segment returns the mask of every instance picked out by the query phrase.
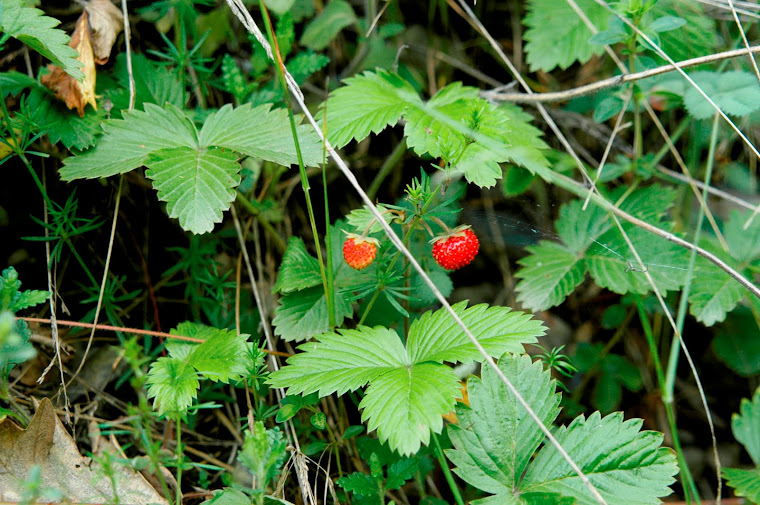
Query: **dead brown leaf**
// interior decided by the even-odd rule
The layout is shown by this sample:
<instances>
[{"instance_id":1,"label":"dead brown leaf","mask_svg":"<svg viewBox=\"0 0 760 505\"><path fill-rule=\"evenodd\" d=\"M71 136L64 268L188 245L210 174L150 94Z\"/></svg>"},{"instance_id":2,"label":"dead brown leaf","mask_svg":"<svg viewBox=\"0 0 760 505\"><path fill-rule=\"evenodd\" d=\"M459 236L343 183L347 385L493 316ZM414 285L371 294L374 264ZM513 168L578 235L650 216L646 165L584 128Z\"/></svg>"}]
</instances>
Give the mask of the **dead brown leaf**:
<instances>
[{"instance_id":1,"label":"dead brown leaf","mask_svg":"<svg viewBox=\"0 0 760 505\"><path fill-rule=\"evenodd\" d=\"M122 12L108 0L92 0L86 5L85 9L89 14L89 21L91 30L93 50L96 64L103 65L108 61L113 44L114 45L116 38L123 28L123 19Z\"/></svg>"},{"instance_id":2,"label":"dead brown leaf","mask_svg":"<svg viewBox=\"0 0 760 505\"><path fill-rule=\"evenodd\" d=\"M78 51L79 55L77 59L83 63L84 78L81 82L77 81L58 67L54 65L48 65L49 74L42 76L41 80L42 84L54 91L57 97L63 101L69 109L76 109L80 117L84 117L84 108L88 103L97 110L95 94L96 70L87 10L85 10L78 20L69 45Z\"/></svg>"},{"instance_id":3,"label":"dead brown leaf","mask_svg":"<svg viewBox=\"0 0 760 505\"><path fill-rule=\"evenodd\" d=\"M124 465L114 464L115 490L110 479L96 462L81 456L75 443L58 418L50 401L44 398L26 431L8 419L0 420L0 501L20 502L25 489L24 485L33 466L37 465L41 468L42 486L59 490L65 499L75 503L107 503L115 500L114 492L122 503L138 505L153 503L168 504L142 476Z\"/></svg>"}]
</instances>

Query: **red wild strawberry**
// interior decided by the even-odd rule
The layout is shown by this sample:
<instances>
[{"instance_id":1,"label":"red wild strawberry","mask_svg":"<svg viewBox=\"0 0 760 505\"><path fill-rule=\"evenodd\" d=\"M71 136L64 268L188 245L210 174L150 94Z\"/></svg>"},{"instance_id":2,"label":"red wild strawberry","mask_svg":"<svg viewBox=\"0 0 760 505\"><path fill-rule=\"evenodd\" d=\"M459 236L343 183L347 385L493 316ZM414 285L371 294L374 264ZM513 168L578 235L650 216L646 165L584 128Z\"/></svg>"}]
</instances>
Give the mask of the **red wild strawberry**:
<instances>
[{"instance_id":1,"label":"red wild strawberry","mask_svg":"<svg viewBox=\"0 0 760 505\"><path fill-rule=\"evenodd\" d=\"M350 267L357 270L361 270L369 266L373 261L376 255L378 242L375 238L364 237L354 234L349 233L343 245L343 255L346 262Z\"/></svg>"},{"instance_id":2,"label":"red wild strawberry","mask_svg":"<svg viewBox=\"0 0 760 505\"><path fill-rule=\"evenodd\" d=\"M435 261L441 266L447 270L457 270L471 263L479 252L479 242L477 237L469 226L465 225L459 227L447 234L436 238L433 245L432 252Z\"/></svg>"}]
</instances>

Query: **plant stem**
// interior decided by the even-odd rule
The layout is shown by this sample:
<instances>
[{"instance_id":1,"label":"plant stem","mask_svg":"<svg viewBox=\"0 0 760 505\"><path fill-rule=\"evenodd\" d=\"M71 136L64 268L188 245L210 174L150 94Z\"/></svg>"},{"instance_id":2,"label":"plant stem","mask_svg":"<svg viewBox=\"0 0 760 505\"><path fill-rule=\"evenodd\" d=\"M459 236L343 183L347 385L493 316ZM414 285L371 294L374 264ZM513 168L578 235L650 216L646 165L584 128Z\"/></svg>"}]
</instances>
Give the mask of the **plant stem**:
<instances>
[{"instance_id":1,"label":"plant stem","mask_svg":"<svg viewBox=\"0 0 760 505\"><path fill-rule=\"evenodd\" d=\"M381 167L367 191L368 197L373 201L382 183L391 172L401 158L402 158L406 148L406 144L405 140L401 140L383 163Z\"/></svg>"},{"instance_id":2,"label":"plant stem","mask_svg":"<svg viewBox=\"0 0 760 505\"><path fill-rule=\"evenodd\" d=\"M257 218L258 222L259 222L280 251L281 253L285 252L287 245L280 235L268 220L262 218L260 211L249 201L247 197L238 191L237 193L236 200L252 215Z\"/></svg>"},{"instance_id":3,"label":"plant stem","mask_svg":"<svg viewBox=\"0 0 760 505\"><path fill-rule=\"evenodd\" d=\"M454 480L453 476L444 456L438 437L435 433L431 433L435 444L435 450L436 456L449 486L451 490L457 505L464 505L464 501Z\"/></svg>"},{"instance_id":4,"label":"plant stem","mask_svg":"<svg viewBox=\"0 0 760 505\"><path fill-rule=\"evenodd\" d=\"M328 324L331 329L335 328L336 324L335 303L334 268L332 254L332 235L327 184L327 157L326 140L323 140L322 176L325 222L326 265L327 270L326 275L327 286L326 298L328 314ZM327 105L325 105L325 112L323 124L323 139L327 138ZM339 470L341 462L337 459Z\"/></svg>"},{"instance_id":5,"label":"plant stem","mask_svg":"<svg viewBox=\"0 0 760 505\"><path fill-rule=\"evenodd\" d=\"M177 441L176 446L177 468L176 477L177 482L176 495L176 505L182 505L182 497L181 484L183 460L183 457L181 441L181 414L177 412L176 419L176 437Z\"/></svg>"},{"instance_id":6,"label":"plant stem","mask_svg":"<svg viewBox=\"0 0 760 505\"><path fill-rule=\"evenodd\" d=\"M276 60L276 66L286 105L297 156L302 187L305 197L309 219L311 227L321 274L324 289L327 297L329 294L328 283L317 228L310 196L310 187L298 138L297 128L287 85L284 73L284 65L269 14L263 0L259 0L259 3L267 30L267 34Z\"/></svg>"}]
</instances>

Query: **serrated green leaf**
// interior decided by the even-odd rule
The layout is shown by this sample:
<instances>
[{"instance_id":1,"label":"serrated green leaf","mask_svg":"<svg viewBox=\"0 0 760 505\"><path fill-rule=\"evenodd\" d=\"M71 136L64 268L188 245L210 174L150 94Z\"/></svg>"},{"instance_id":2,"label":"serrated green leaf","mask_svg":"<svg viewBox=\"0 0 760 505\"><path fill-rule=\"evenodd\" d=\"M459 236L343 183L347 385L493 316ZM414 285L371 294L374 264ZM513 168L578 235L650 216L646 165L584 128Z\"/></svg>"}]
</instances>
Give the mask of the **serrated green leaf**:
<instances>
[{"instance_id":1,"label":"serrated green leaf","mask_svg":"<svg viewBox=\"0 0 760 505\"><path fill-rule=\"evenodd\" d=\"M669 487L675 480L672 476L678 472L675 455L671 449L661 447L663 435L652 431L640 431L643 421L639 419L624 420L620 411L602 418L596 411L586 419L582 416L576 417L568 427L560 427L554 433L555 438L599 491L609 505L653 505L661 503L659 498L671 494ZM547 492L573 496L578 504L591 505L598 503L586 486L566 462L553 445L545 445L529 466L521 487L522 492Z\"/></svg>"},{"instance_id":2,"label":"serrated green leaf","mask_svg":"<svg viewBox=\"0 0 760 505\"><path fill-rule=\"evenodd\" d=\"M224 488L226 489L213 491L213 497L204 501L201 505L251 505L251 501L249 497L242 492L232 488Z\"/></svg>"},{"instance_id":3,"label":"serrated green leaf","mask_svg":"<svg viewBox=\"0 0 760 505\"><path fill-rule=\"evenodd\" d=\"M304 351L288 359L288 365L270 375L269 383L276 387L287 387L289 395L303 393L319 392L320 397L336 392L340 394L358 389L373 379L398 367L405 367L410 364L404 347L395 331L380 327L372 328L361 326L356 329L317 335L317 342L302 344L298 349Z\"/></svg>"},{"instance_id":4,"label":"serrated green leaf","mask_svg":"<svg viewBox=\"0 0 760 505\"><path fill-rule=\"evenodd\" d=\"M377 430L378 437L381 442L388 442L390 446L402 455L410 455L416 453L422 444L428 444L431 432L440 433L443 427L442 415L453 410L456 397L459 393L460 385L458 378L450 367L435 363L420 363L400 368L395 368L372 379L360 404L362 411L362 421L367 423L368 431Z\"/></svg>"},{"instance_id":5,"label":"serrated green leaf","mask_svg":"<svg viewBox=\"0 0 760 505\"><path fill-rule=\"evenodd\" d=\"M253 108L249 103L236 108L227 104L207 118L199 135L200 145L205 147L212 146L227 148L249 156L274 162L286 166L298 163L287 111L283 109L271 109L271 103ZM297 129L299 141L304 163L309 166L316 166L322 161L322 144L313 129L307 125L299 125Z\"/></svg>"},{"instance_id":6,"label":"serrated green leaf","mask_svg":"<svg viewBox=\"0 0 760 505\"><path fill-rule=\"evenodd\" d=\"M760 257L760 219L756 218L752 221L747 229L743 227L752 214L752 211L741 212L733 209L725 227L725 238L728 245L731 256L741 263L749 262Z\"/></svg>"},{"instance_id":7,"label":"serrated green leaf","mask_svg":"<svg viewBox=\"0 0 760 505\"><path fill-rule=\"evenodd\" d=\"M25 320L15 318L13 313L4 309L0 311L0 380L7 380L7 375L12 367L36 356L36 349L27 342L31 333Z\"/></svg>"},{"instance_id":8,"label":"serrated green leaf","mask_svg":"<svg viewBox=\"0 0 760 505\"><path fill-rule=\"evenodd\" d=\"M367 137L371 133L378 133L386 127L397 123L407 108L408 104L420 103L419 96L409 83L396 74L378 68L377 72L366 72L358 76L345 79L344 85L333 92L326 104L328 137L333 146L340 149L353 139L359 141Z\"/></svg>"},{"instance_id":9,"label":"serrated green leaf","mask_svg":"<svg viewBox=\"0 0 760 505\"><path fill-rule=\"evenodd\" d=\"M235 189L240 183L240 166L237 153L218 148L198 149L187 147L178 147L152 151L145 161L147 168L145 176L153 181L153 186L157 190L159 200L167 202L167 209L170 217L178 219L182 228L196 234L202 234L212 231L215 224L222 221L223 212L227 210L235 199Z\"/></svg>"},{"instance_id":10,"label":"serrated green leaf","mask_svg":"<svg viewBox=\"0 0 760 505\"><path fill-rule=\"evenodd\" d=\"M356 22L356 16L350 4L344 0L331 0L319 14L307 24L301 37L300 42L307 47L316 51L324 49L337 35L342 29Z\"/></svg>"},{"instance_id":11,"label":"serrated green leaf","mask_svg":"<svg viewBox=\"0 0 760 505\"><path fill-rule=\"evenodd\" d=\"M300 85L307 81L309 77L323 68L329 63L330 59L326 55L315 53L312 51L309 50L300 52L294 56L287 62L286 66L296 82Z\"/></svg>"},{"instance_id":12,"label":"serrated green leaf","mask_svg":"<svg viewBox=\"0 0 760 505\"><path fill-rule=\"evenodd\" d=\"M322 285L286 294L280 299L280 303L275 310L275 316L272 322L275 328L275 333L288 341L302 341L330 330L327 309L327 299ZM335 293L335 316L336 324L340 325L345 317L349 317L354 313L351 305L341 293Z\"/></svg>"},{"instance_id":13,"label":"serrated green leaf","mask_svg":"<svg viewBox=\"0 0 760 505\"><path fill-rule=\"evenodd\" d=\"M675 61L681 61L707 54L711 54L716 47L718 38L715 19L707 15L702 5L698 2L684 2L677 0L660 0L650 12L655 16L661 16L666 15L677 16L686 20L686 24L676 30L665 32L659 34L659 46Z\"/></svg>"},{"instance_id":14,"label":"serrated green leaf","mask_svg":"<svg viewBox=\"0 0 760 505\"><path fill-rule=\"evenodd\" d=\"M16 71L9 71L7 72L0 72L0 98L4 98L8 95L15 95L27 88L37 86L37 82L34 78Z\"/></svg>"},{"instance_id":15,"label":"serrated green leaf","mask_svg":"<svg viewBox=\"0 0 760 505\"><path fill-rule=\"evenodd\" d=\"M536 246L530 246L525 249L531 254L517 261L522 266L514 275L521 279L516 286L517 298L523 305L534 311L544 310L562 303L569 294L584 280L587 269L584 259L571 251L561 244L546 241L542 241Z\"/></svg>"},{"instance_id":16,"label":"serrated green leaf","mask_svg":"<svg viewBox=\"0 0 760 505\"><path fill-rule=\"evenodd\" d=\"M21 282L18 278L18 273L14 267L9 267L0 272L0 311L5 311L16 312L45 302L49 297L49 292L36 290L27 290L21 291Z\"/></svg>"},{"instance_id":17,"label":"serrated green leaf","mask_svg":"<svg viewBox=\"0 0 760 505\"><path fill-rule=\"evenodd\" d=\"M288 245L283 258L279 271L277 281L273 288L273 292L288 293L322 284L322 279L320 271L319 262L312 256L307 251L303 240L297 237L291 237L288 241Z\"/></svg>"},{"instance_id":18,"label":"serrated green leaf","mask_svg":"<svg viewBox=\"0 0 760 505\"><path fill-rule=\"evenodd\" d=\"M509 307L492 306L481 304L466 308L467 301L456 303L452 307L491 357L501 356L505 352L524 352L523 344L537 342L536 337L544 334L545 329L541 322L522 312L512 311ZM482 361L483 357L445 308L433 312L426 312L411 324L407 341L408 352L412 363L421 363L426 361L451 362Z\"/></svg>"},{"instance_id":19,"label":"serrated green leaf","mask_svg":"<svg viewBox=\"0 0 760 505\"><path fill-rule=\"evenodd\" d=\"M64 31L54 28L61 23L57 19L45 16L43 11L28 6L20 0L4 0L0 6L0 30L24 43L47 58L77 80L81 81L84 77L82 70L82 63L77 60L78 53L75 49L69 46L70 38Z\"/></svg>"},{"instance_id":20,"label":"serrated green leaf","mask_svg":"<svg viewBox=\"0 0 760 505\"><path fill-rule=\"evenodd\" d=\"M61 179L68 181L84 178L100 178L127 172L144 165L150 154L161 149L184 147L198 147L197 134L194 126L181 110L169 103L164 109L152 104L145 104L145 111L124 111L124 119L107 121L104 125L105 134L94 148L81 155L66 158L60 170Z\"/></svg>"},{"instance_id":21,"label":"serrated green leaf","mask_svg":"<svg viewBox=\"0 0 760 505\"><path fill-rule=\"evenodd\" d=\"M379 495L381 489L378 482L371 476L360 472L355 472L340 478L336 482L336 484L345 490L363 496Z\"/></svg>"},{"instance_id":22,"label":"serrated green leaf","mask_svg":"<svg viewBox=\"0 0 760 505\"><path fill-rule=\"evenodd\" d=\"M18 293L18 296L9 309L13 312L17 312L24 309L38 305L47 301L49 297L49 291L33 290L26 290Z\"/></svg>"},{"instance_id":23,"label":"serrated green leaf","mask_svg":"<svg viewBox=\"0 0 760 505\"><path fill-rule=\"evenodd\" d=\"M453 470L465 481L483 491L493 494L502 499L518 490L524 472L544 436L540 429L490 367L484 367L482 378L472 377L468 380L468 394L470 408L463 404L457 405L458 425L450 425L447 429L455 449L446 451L446 456L457 467ZM544 371L540 362L533 363L529 357L506 354L500 359L498 366L536 413L545 425L551 425L559 413L560 394L555 394L555 386L549 370Z\"/></svg>"},{"instance_id":24,"label":"serrated green leaf","mask_svg":"<svg viewBox=\"0 0 760 505\"><path fill-rule=\"evenodd\" d=\"M402 458L388 466L385 487L388 490L400 489L408 480L412 479L419 469L419 459L415 458Z\"/></svg>"},{"instance_id":25,"label":"serrated green leaf","mask_svg":"<svg viewBox=\"0 0 760 505\"><path fill-rule=\"evenodd\" d=\"M505 103L500 105L498 109L508 122L506 124L507 130L505 135L508 140L507 151L508 160L527 169L533 173L549 166L544 154L549 146L541 139L542 131L531 124L533 117L515 105Z\"/></svg>"},{"instance_id":26,"label":"serrated green leaf","mask_svg":"<svg viewBox=\"0 0 760 505\"><path fill-rule=\"evenodd\" d=\"M379 221L375 219L374 215L365 204L363 207L353 210L346 216L346 220L350 226L354 228L354 232L362 235L365 231L369 234L380 233L383 229ZM390 224L394 218L394 214L386 212L388 209L381 204L376 204L377 209L381 214L386 224Z\"/></svg>"},{"instance_id":27,"label":"serrated green leaf","mask_svg":"<svg viewBox=\"0 0 760 505\"><path fill-rule=\"evenodd\" d=\"M67 148L85 149L93 145L98 137L103 131L101 123L105 118L105 113L101 107L98 111L88 108L82 119L75 112L68 110L62 102L54 97L52 93L40 85L35 84L28 95L26 104L39 131L47 134L51 143L61 142Z\"/></svg>"},{"instance_id":28,"label":"serrated green leaf","mask_svg":"<svg viewBox=\"0 0 760 505\"><path fill-rule=\"evenodd\" d=\"M589 40L593 34L569 4L550 0L529 0L528 5L528 12L523 21L528 27L525 33L527 61L532 71L539 70L550 71L558 66L563 70L576 62L585 63L594 55L602 54L605 48L591 44ZM604 30L610 17L610 13L592 0L580 0L576 2L579 8L597 29Z\"/></svg>"},{"instance_id":29,"label":"serrated green leaf","mask_svg":"<svg viewBox=\"0 0 760 505\"><path fill-rule=\"evenodd\" d=\"M699 321L707 326L711 326L717 322L721 322L725 320L727 313L733 310L741 299L744 293L744 288L724 271L711 263L703 262L703 266L699 271L697 279L692 283L689 298L689 312Z\"/></svg>"},{"instance_id":30,"label":"serrated green leaf","mask_svg":"<svg viewBox=\"0 0 760 505\"><path fill-rule=\"evenodd\" d=\"M426 307L438 303L438 299L431 289L418 273L414 271L411 277L411 285L412 289L411 293L414 298L410 302L411 307L415 308ZM437 265L431 266L432 270L426 272L436 287L444 297L448 297L452 292L454 287L449 272L437 266Z\"/></svg>"},{"instance_id":31,"label":"serrated green leaf","mask_svg":"<svg viewBox=\"0 0 760 505\"><path fill-rule=\"evenodd\" d=\"M737 116L744 116L760 108L760 86L753 73L742 71L730 71L719 73L708 71L697 71L689 75L699 87L727 114ZM685 106L691 115L698 119L708 119L716 114L715 109L693 86L689 86L686 90L683 98Z\"/></svg>"},{"instance_id":32,"label":"serrated green leaf","mask_svg":"<svg viewBox=\"0 0 760 505\"><path fill-rule=\"evenodd\" d=\"M170 330L169 334L194 338L205 341L212 337L219 330L213 327L198 323L186 321L179 324L174 328ZM166 350L169 352L170 357L175 358L180 361L189 362L189 355L198 347L198 343L177 339L167 339L165 343Z\"/></svg>"},{"instance_id":33,"label":"serrated green leaf","mask_svg":"<svg viewBox=\"0 0 760 505\"><path fill-rule=\"evenodd\" d=\"M159 357L151 366L146 383L148 387L148 398L155 398L154 406L160 414L169 413L184 413L196 397L199 386L198 376L192 366L182 361L169 357Z\"/></svg>"},{"instance_id":34,"label":"serrated green leaf","mask_svg":"<svg viewBox=\"0 0 760 505\"><path fill-rule=\"evenodd\" d=\"M163 107L169 103L181 109L183 105L183 85L179 78L167 68L158 64L140 53L133 53L131 57L132 61L132 74L135 86L135 107L142 109L147 102ZM124 89L129 89L129 73L127 67L126 53L118 53L114 65L114 76Z\"/></svg>"},{"instance_id":35,"label":"serrated green leaf","mask_svg":"<svg viewBox=\"0 0 760 505\"><path fill-rule=\"evenodd\" d=\"M244 334L238 335L235 331L213 328L213 332L205 342L197 346L188 357L188 361L202 376L211 380L226 383L239 380L247 373L248 354L247 341L248 335Z\"/></svg>"},{"instance_id":36,"label":"serrated green leaf","mask_svg":"<svg viewBox=\"0 0 760 505\"><path fill-rule=\"evenodd\" d=\"M745 497L748 501L756 504L760 504L760 468L749 469L729 468L723 468L722 475L727 481L727 485L733 488L737 497Z\"/></svg>"},{"instance_id":37,"label":"serrated green leaf","mask_svg":"<svg viewBox=\"0 0 760 505\"><path fill-rule=\"evenodd\" d=\"M742 399L740 407L740 413L732 415L731 425L733 434L737 441L743 445L756 465L760 467L760 387L755 392L751 400L746 399Z\"/></svg>"}]
</instances>

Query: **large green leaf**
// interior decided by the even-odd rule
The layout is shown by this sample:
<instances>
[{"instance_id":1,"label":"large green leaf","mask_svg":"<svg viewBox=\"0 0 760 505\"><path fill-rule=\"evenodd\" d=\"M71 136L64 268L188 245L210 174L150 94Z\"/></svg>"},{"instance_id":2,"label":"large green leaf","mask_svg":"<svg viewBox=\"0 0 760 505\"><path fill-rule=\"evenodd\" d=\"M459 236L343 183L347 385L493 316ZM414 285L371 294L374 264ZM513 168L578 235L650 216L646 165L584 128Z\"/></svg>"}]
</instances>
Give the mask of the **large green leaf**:
<instances>
[{"instance_id":1,"label":"large green leaf","mask_svg":"<svg viewBox=\"0 0 760 505\"><path fill-rule=\"evenodd\" d=\"M145 161L147 168L146 177L153 180L153 186L158 192L158 199L167 202L167 207L170 217L178 219L183 229L199 234L210 232L216 223L222 222L222 213L228 209L235 198L235 189L239 184L241 179L239 173L241 169L237 153L218 148L198 149L183 146L174 148L163 149L152 152Z\"/></svg>"},{"instance_id":2,"label":"large green leaf","mask_svg":"<svg viewBox=\"0 0 760 505\"><path fill-rule=\"evenodd\" d=\"M470 408L460 403L457 407L458 425L449 425L448 432L454 446L453 450L446 451L446 455L456 467L454 471L465 481L481 490L505 499L519 488L523 474L532 456L544 437L542 431L490 367L485 367L481 379L472 376L468 381L468 395ZM560 395L555 394L555 387L549 370L544 371L539 361L533 364L528 356L506 355L500 359L498 366L509 379L545 425L551 425L559 413Z\"/></svg>"},{"instance_id":3,"label":"large green leaf","mask_svg":"<svg viewBox=\"0 0 760 505\"><path fill-rule=\"evenodd\" d=\"M737 116L745 116L760 108L760 87L754 74L744 71L730 71L719 73L708 71L699 71L689 74L695 83L727 114ZM708 119L716 114L714 107L707 101L697 89L689 85L684 94L683 100L690 114L698 119Z\"/></svg>"},{"instance_id":4,"label":"large green leaf","mask_svg":"<svg viewBox=\"0 0 760 505\"><path fill-rule=\"evenodd\" d=\"M564 70L575 62L585 63L594 55L602 54L604 50L603 46L590 44L589 40L593 34L578 15L567 2L559 2L552 0L529 0L528 5L528 13L523 20L528 28L525 33L527 61L533 71L540 70L549 71L558 66ZM610 13L593 0L576 0L577 5L599 31L606 29Z\"/></svg>"},{"instance_id":5,"label":"large green leaf","mask_svg":"<svg viewBox=\"0 0 760 505\"><path fill-rule=\"evenodd\" d=\"M95 143L97 138L103 131L101 124L105 119L106 115L102 107L97 111L87 107L85 115L80 118L78 114L70 110L47 89L35 82L28 96L26 104L38 131L46 133L51 143L61 142L66 148L87 149Z\"/></svg>"},{"instance_id":6,"label":"large green leaf","mask_svg":"<svg viewBox=\"0 0 760 505\"><path fill-rule=\"evenodd\" d=\"M320 271L319 262L307 252L304 241L297 237L291 237L288 241L288 245L282 260L278 275L277 281L273 287L273 291L285 294L295 291L319 285L322 283L322 277Z\"/></svg>"},{"instance_id":7,"label":"large green leaf","mask_svg":"<svg viewBox=\"0 0 760 505\"><path fill-rule=\"evenodd\" d=\"M692 284L691 291L689 295L690 313L699 321L707 326L711 326L717 322L721 322L725 320L727 313L733 310L741 299L744 293L744 288L724 271L711 263L705 262L699 262L703 265L699 270L698 276Z\"/></svg>"},{"instance_id":8,"label":"large green leaf","mask_svg":"<svg viewBox=\"0 0 760 505\"><path fill-rule=\"evenodd\" d=\"M215 146L230 149L249 156L274 162L286 166L298 163L294 142L287 111L283 109L272 109L270 104L253 107L248 103L236 108L227 104L206 119L199 135L200 145L204 147ZM309 166L317 166L322 160L322 147L320 139L309 125L300 125L296 129L304 163Z\"/></svg>"},{"instance_id":9,"label":"large green leaf","mask_svg":"<svg viewBox=\"0 0 760 505\"><path fill-rule=\"evenodd\" d=\"M517 299L526 307L535 311L544 310L562 303L565 299L584 279L587 271L586 264L584 260L561 244L546 241L542 241L536 246L530 246L525 249L531 254L517 261L521 266L516 275L520 280L515 288L518 293Z\"/></svg>"},{"instance_id":10,"label":"large green leaf","mask_svg":"<svg viewBox=\"0 0 760 505\"><path fill-rule=\"evenodd\" d=\"M278 306L275 310L275 316L272 323L275 328L275 334L281 336L288 341L304 341L320 333L326 332L330 330L327 308L327 300L324 289L320 282L320 285L286 294L281 298ZM337 325L341 324L344 318L353 315L352 306L340 292L335 293L335 319Z\"/></svg>"},{"instance_id":11,"label":"large green leaf","mask_svg":"<svg viewBox=\"0 0 760 505\"><path fill-rule=\"evenodd\" d=\"M755 392L751 400L746 399L742 399L739 414L733 414L731 424L734 437L744 446L756 465L760 467L760 387Z\"/></svg>"},{"instance_id":12,"label":"large green leaf","mask_svg":"<svg viewBox=\"0 0 760 505\"><path fill-rule=\"evenodd\" d=\"M342 29L354 23L357 19L352 7L346 0L331 0L318 16L308 23L305 28L300 43L316 51L324 49L335 37Z\"/></svg>"},{"instance_id":13,"label":"large green leaf","mask_svg":"<svg viewBox=\"0 0 760 505\"><path fill-rule=\"evenodd\" d=\"M453 308L490 356L495 357L507 352L524 352L523 344L536 342L536 337L542 335L545 331L543 324L526 313L513 311L507 307L492 306L481 304L466 308L467 301L454 304ZM451 362L482 361L483 357L446 309L442 308L434 312L429 311L413 322L410 328L407 343L410 358L413 363L421 363L426 361Z\"/></svg>"},{"instance_id":14,"label":"large green leaf","mask_svg":"<svg viewBox=\"0 0 760 505\"><path fill-rule=\"evenodd\" d=\"M671 494L669 487L675 480L672 476L678 472L675 455L669 448L662 448L663 434L651 431L640 431L643 421L639 419L623 420L622 413L616 412L603 418L596 411L586 419L582 416L577 417L568 427L560 427L553 433L556 439L600 492L609 505L652 505L660 503L659 497ZM529 467L523 482L522 490L526 492L549 492L575 497L576 503L591 505L598 503L581 479L570 467L553 445L545 445Z\"/></svg>"},{"instance_id":15,"label":"large green leaf","mask_svg":"<svg viewBox=\"0 0 760 505\"><path fill-rule=\"evenodd\" d=\"M351 139L362 140L372 132L377 134L386 127L397 123L410 103L421 103L418 95L408 82L396 74L381 70L375 72L366 72L358 76L345 79L345 85L334 91L326 103L328 139L336 147L344 147Z\"/></svg>"},{"instance_id":16,"label":"large green leaf","mask_svg":"<svg viewBox=\"0 0 760 505\"><path fill-rule=\"evenodd\" d=\"M124 119L114 120L106 122L104 127L105 133L94 149L78 156L70 156L64 160L64 165L60 170L61 179L68 181L84 178L101 178L130 171L143 165L152 152L164 149L182 147L198 148L197 134L194 126L181 110L170 104L164 109L152 104L145 104L145 111L134 110L124 112Z\"/></svg>"},{"instance_id":17,"label":"large green leaf","mask_svg":"<svg viewBox=\"0 0 760 505\"><path fill-rule=\"evenodd\" d=\"M248 335L244 334L238 334L234 330L218 329L214 328L213 334L204 342L198 345L188 357L188 361L202 376L211 380L226 383L239 380L247 373L248 355L247 341Z\"/></svg>"},{"instance_id":18,"label":"large green leaf","mask_svg":"<svg viewBox=\"0 0 760 505\"><path fill-rule=\"evenodd\" d=\"M77 51L68 45L70 38L64 31L56 28L60 23L57 19L45 16L43 11L26 5L22 0L3 0L0 4L0 30L24 43L50 60L74 78L81 81L84 76L81 69L82 63L76 59L78 55Z\"/></svg>"},{"instance_id":19,"label":"large green leaf","mask_svg":"<svg viewBox=\"0 0 760 505\"><path fill-rule=\"evenodd\" d=\"M456 398L460 390L459 379L449 366L435 363L420 363L390 370L372 380L359 407L363 409L361 421L366 421L369 432L376 429L380 440L386 442L402 455L410 455L416 453L422 444L428 444L431 431L439 434L443 427L442 415L453 410Z\"/></svg>"},{"instance_id":20,"label":"large green leaf","mask_svg":"<svg viewBox=\"0 0 760 505\"><path fill-rule=\"evenodd\" d=\"M373 379L400 367L404 370L410 364L404 347L395 331L380 327L372 328L361 326L354 330L342 330L338 333L328 333L316 336L317 342L302 344L299 348L302 352L288 359L288 365L270 375L270 384L276 387L288 387L288 394L319 392L321 397L336 392L340 394L358 389Z\"/></svg>"}]
</instances>

